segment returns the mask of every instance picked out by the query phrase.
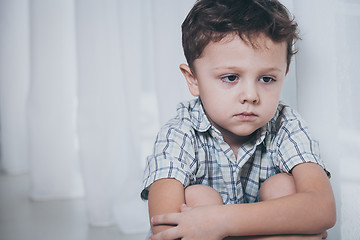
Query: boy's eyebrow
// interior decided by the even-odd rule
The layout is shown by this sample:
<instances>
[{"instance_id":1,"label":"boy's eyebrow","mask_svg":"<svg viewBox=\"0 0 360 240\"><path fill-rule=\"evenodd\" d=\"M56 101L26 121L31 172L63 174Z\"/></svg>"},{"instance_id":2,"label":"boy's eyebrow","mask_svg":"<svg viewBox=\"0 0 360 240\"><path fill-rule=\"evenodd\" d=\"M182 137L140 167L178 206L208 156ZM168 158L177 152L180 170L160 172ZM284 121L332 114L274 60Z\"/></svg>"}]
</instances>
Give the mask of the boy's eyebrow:
<instances>
[{"instance_id":1,"label":"boy's eyebrow","mask_svg":"<svg viewBox=\"0 0 360 240\"><path fill-rule=\"evenodd\" d=\"M280 68L276 67L271 67L267 68L264 68L264 71L275 72L282 72L282 70Z\"/></svg>"},{"instance_id":2,"label":"boy's eyebrow","mask_svg":"<svg viewBox=\"0 0 360 240\"><path fill-rule=\"evenodd\" d=\"M243 69L241 67L235 66L217 66L212 69L214 70L238 70L242 71ZM282 72L281 68L275 67L265 67L260 69L260 72Z\"/></svg>"}]
</instances>

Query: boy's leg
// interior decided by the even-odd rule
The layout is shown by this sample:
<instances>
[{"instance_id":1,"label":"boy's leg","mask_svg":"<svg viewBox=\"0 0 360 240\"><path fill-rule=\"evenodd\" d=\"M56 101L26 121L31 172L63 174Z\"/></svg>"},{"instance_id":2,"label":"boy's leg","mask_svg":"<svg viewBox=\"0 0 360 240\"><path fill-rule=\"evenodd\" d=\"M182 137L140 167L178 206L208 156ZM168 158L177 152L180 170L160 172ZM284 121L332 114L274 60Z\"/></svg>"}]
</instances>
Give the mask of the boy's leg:
<instances>
[{"instance_id":1,"label":"boy's leg","mask_svg":"<svg viewBox=\"0 0 360 240\"><path fill-rule=\"evenodd\" d=\"M187 206L192 207L210 205L222 205L223 203L221 196L216 190L208 186L198 184L200 185L192 185L186 188L185 191L185 202Z\"/></svg>"},{"instance_id":2,"label":"boy's leg","mask_svg":"<svg viewBox=\"0 0 360 240\"><path fill-rule=\"evenodd\" d=\"M259 201L265 201L296 193L296 189L293 177L285 173L281 173L273 176L267 179L262 185L259 192ZM185 189L185 200L186 204L190 207L202 206L207 205L222 205L223 203L222 199L219 193L214 189L208 186L199 184L197 185L191 185Z\"/></svg>"},{"instance_id":3,"label":"boy's leg","mask_svg":"<svg viewBox=\"0 0 360 240\"><path fill-rule=\"evenodd\" d=\"M265 201L278 198L296 193L296 188L295 183L293 177L288 174L284 173L279 173L267 179L262 185L259 191L259 201Z\"/></svg>"}]
</instances>

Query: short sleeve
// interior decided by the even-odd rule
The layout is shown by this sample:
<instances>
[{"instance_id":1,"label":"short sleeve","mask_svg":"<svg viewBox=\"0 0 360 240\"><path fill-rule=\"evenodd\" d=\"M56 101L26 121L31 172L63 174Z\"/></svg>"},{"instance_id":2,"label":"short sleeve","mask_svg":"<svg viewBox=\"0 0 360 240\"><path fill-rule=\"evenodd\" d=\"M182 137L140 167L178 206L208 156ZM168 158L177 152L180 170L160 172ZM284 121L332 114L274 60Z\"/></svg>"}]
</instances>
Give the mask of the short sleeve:
<instances>
[{"instance_id":1,"label":"short sleeve","mask_svg":"<svg viewBox=\"0 0 360 240\"><path fill-rule=\"evenodd\" d=\"M143 189L141 193L141 199L147 200L150 185L157 180L167 178L172 178L181 182L186 187L195 179L190 166L193 166L195 162L195 150L192 141L191 133L184 131L178 127L165 127L160 130L155 142L153 154L147 158L147 163L145 168L143 184Z\"/></svg>"},{"instance_id":2,"label":"short sleeve","mask_svg":"<svg viewBox=\"0 0 360 240\"><path fill-rule=\"evenodd\" d=\"M280 129L281 133L277 143L278 148L277 152L278 166L281 172L291 173L291 170L298 164L310 162L318 164L323 167L323 168L329 177L331 175L326 169L325 165L320 158L320 154L319 143L311 137L307 127L304 122L299 119L294 119L287 122Z\"/></svg>"}]
</instances>

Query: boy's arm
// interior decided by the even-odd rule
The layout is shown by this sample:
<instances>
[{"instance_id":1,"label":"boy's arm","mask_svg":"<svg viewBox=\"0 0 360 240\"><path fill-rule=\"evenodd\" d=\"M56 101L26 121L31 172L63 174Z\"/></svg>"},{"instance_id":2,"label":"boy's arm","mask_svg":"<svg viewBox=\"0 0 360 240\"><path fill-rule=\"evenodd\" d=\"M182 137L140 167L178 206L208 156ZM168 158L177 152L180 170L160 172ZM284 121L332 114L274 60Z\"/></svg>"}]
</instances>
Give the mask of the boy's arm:
<instances>
[{"instance_id":1,"label":"boy's arm","mask_svg":"<svg viewBox=\"0 0 360 240\"><path fill-rule=\"evenodd\" d=\"M150 220L154 216L161 214L180 212L180 206L185 203L184 188L183 184L178 181L174 179L161 179L151 184L148 197L149 212ZM151 225L151 229L154 234L165 230L172 227L165 225L161 225L155 226Z\"/></svg>"},{"instance_id":2,"label":"boy's arm","mask_svg":"<svg viewBox=\"0 0 360 240\"><path fill-rule=\"evenodd\" d=\"M226 231L232 236L243 235L251 235L258 234L262 235L277 234L318 234L334 226L336 219L336 211L335 202L331 186L327 176L321 166L313 163L302 163L293 168L292 173L295 183L297 193L277 199L252 204L230 205L224 206L224 215L234 220ZM247 218L241 218L237 217L240 213Z\"/></svg>"},{"instance_id":3,"label":"boy's arm","mask_svg":"<svg viewBox=\"0 0 360 240\"><path fill-rule=\"evenodd\" d=\"M330 228L335 224L336 216L335 203L331 186L329 181L322 167L316 164L310 163L304 163L294 167L292 173L295 181L297 193L295 194L268 201L248 204L232 204L221 206L209 206L194 208L192 210L178 214L168 214L155 217L152 222L154 225L159 224L176 224L178 227L169 231L172 235L170 239L181 238L185 236L194 236L194 231L187 230L196 228L195 234L204 237L204 235L210 229L220 231L223 236L277 235L282 234L318 234ZM211 224L200 224L207 221L208 223L211 218ZM217 239L210 235L207 239ZM153 239L163 239L154 237Z\"/></svg>"}]
</instances>

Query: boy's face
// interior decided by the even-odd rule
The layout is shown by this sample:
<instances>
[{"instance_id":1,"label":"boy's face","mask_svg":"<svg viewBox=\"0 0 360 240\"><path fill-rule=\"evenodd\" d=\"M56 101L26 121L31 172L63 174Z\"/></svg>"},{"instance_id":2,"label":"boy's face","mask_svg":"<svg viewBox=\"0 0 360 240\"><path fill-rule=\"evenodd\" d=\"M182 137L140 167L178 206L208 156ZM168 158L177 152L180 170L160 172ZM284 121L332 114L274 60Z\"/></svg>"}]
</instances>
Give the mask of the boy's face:
<instances>
[{"instance_id":1,"label":"boy's face","mask_svg":"<svg viewBox=\"0 0 360 240\"><path fill-rule=\"evenodd\" d=\"M266 124L274 115L276 111L283 84L286 74L287 65L286 52L286 42L280 43L276 43L264 35L260 35L257 39L255 48L249 43L242 40L237 36L230 35L218 42L210 42L205 48L200 58L194 60L194 75L186 65L181 65L181 69L187 80L190 91L195 96L200 96L207 116L210 121L223 135L225 141L235 142L246 141L249 135Z\"/></svg>"}]
</instances>

